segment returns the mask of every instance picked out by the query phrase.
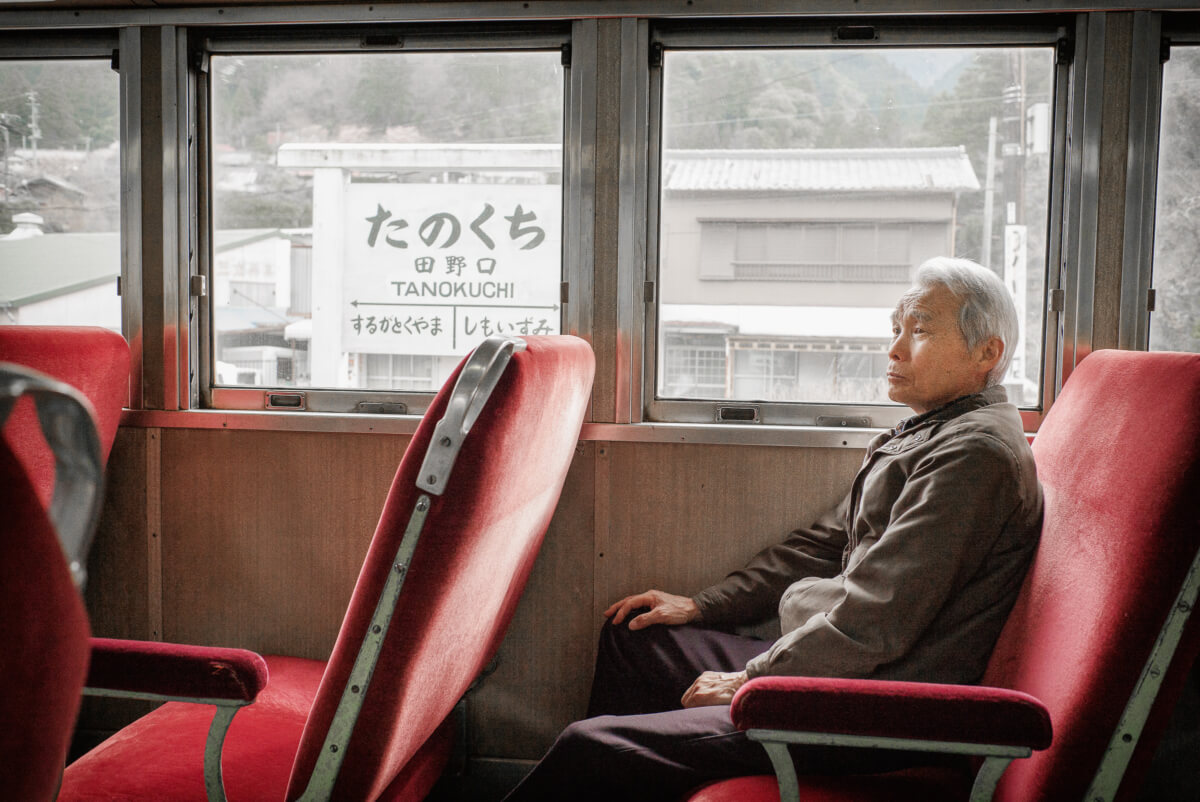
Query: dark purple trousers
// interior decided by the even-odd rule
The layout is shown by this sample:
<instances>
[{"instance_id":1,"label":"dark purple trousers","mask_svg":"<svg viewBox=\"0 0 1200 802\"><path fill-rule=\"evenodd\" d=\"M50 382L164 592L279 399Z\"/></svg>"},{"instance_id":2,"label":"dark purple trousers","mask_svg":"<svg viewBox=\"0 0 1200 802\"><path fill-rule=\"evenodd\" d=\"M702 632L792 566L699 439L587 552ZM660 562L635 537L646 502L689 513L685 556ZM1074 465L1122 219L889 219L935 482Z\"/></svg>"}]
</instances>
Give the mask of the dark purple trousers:
<instances>
[{"instance_id":1,"label":"dark purple trousers","mask_svg":"<svg viewBox=\"0 0 1200 802\"><path fill-rule=\"evenodd\" d=\"M601 636L587 719L569 725L529 775L506 798L506 802L601 802L677 802L693 789L713 780L774 772L764 749L731 724L728 705L683 709L679 699L702 671L741 671L748 660L766 650L772 643L691 625L678 627L654 626L638 631L605 623ZM901 754L820 747L804 747L791 750L799 771L837 773L885 770L912 763Z\"/></svg>"}]
</instances>

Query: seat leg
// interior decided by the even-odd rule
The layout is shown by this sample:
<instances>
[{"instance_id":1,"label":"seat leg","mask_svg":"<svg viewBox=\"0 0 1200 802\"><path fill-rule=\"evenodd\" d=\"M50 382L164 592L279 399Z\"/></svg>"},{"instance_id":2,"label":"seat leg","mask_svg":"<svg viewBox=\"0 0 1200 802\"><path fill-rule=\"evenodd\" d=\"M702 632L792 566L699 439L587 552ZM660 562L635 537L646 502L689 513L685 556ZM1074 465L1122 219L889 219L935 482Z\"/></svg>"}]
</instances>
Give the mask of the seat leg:
<instances>
[{"instance_id":1,"label":"seat leg","mask_svg":"<svg viewBox=\"0 0 1200 802\"><path fill-rule=\"evenodd\" d=\"M970 802L987 802L992 799L997 784L1001 776L1012 761L1011 757L993 757L985 758L976 775L969 798Z\"/></svg>"},{"instance_id":2,"label":"seat leg","mask_svg":"<svg viewBox=\"0 0 1200 802\"><path fill-rule=\"evenodd\" d=\"M217 705L206 742L204 761L204 770L206 794L209 802L227 802L222 775L222 752L224 740L235 715L241 705Z\"/></svg>"},{"instance_id":3,"label":"seat leg","mask_svg":"<svg viewBox=\"0 0 1200 802\"><path fill-rule=\"evenodd\" d=\"M772 742L761 742L766 750L775 770L780 790L780 802L799 802L799 795L798 780L789 750L786 743Z\"/></svg>"}]
</instances>

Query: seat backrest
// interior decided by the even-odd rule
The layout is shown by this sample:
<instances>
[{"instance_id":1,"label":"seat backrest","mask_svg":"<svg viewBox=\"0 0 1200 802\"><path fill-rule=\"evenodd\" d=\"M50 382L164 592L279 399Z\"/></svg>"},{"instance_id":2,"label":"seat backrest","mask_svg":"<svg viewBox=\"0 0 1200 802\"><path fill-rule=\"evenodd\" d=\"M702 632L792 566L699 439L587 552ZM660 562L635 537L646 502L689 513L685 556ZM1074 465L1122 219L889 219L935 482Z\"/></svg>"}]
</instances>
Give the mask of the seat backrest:
<instances>
[{"instance_id":1,"label":"seat backrest","mask_svg":"<svg viewBox=\"0 0 1200 802\"><path fill-rule=\"evenodd\" d=\"M0 737L0 785L6 798L25 800L53 800L67 754L79 706L89 655L87 617L47 510L6 441L0 437L0 645Z\"/></svg>"},{"instance_id":2,"label":"seat backrest","mask_svg":"<svg viewBox=\"0 0 1200 802\"><path fill-rule=\"evenodd\" d=\"M333 792L334 800L376 799L446 717L493 656L513 614L554 509L572 459L589 398L594 365L590 347L577 337L526 337L527 349L515 354L463 444L443 494L432 499L421 535ZM418 472L437 423L446 409L457 371L435 398L403 455L298 749L286 799L295 800L306 788L381 591L396 559L397 550L422 491L417 488Z\"/></svg>"},{"instance_id":3,"label":"seat backrest","mask_svg":"<svg viewBox=\"0 0 1200 802\"><path fill-rule=\"evenodd\" d=\"M1046 505L1042 539L1025 584L992 656L983 684L1022 690L1040 699L1050 711L1055 736L1050 748L1009 766L994 798L1011 802L1082 800L1163 625L1171 611L1200 544L1200 354L1097 351L1088 356L1076 368L1036 435L1033 448ZM1199 645L1192 625L1176 653L1175 671L1190 664ZM1153 734L1146 732L1138 748L1152 748ZM1169 691L1162 692L1159 702L1169 704Z\"/></svg>"},{"instance_id":4,"label":"seat backrest","mask_svg":"<svg viewBox=\"0 0 1200 802\"><path fill-rule=\"evenodd\" d=\"M70 385L80 391L93 405L100 442L102 460L106 462L116 434L122 409L128 401L130 350L122 335L100 327L0 325L0 360L28 367ZM42 436L31 402L23 399L14 410L3 435L21 464L25 467L43 505L49 506L54 484L54 459Z\"/></svg>"}]
</instances>

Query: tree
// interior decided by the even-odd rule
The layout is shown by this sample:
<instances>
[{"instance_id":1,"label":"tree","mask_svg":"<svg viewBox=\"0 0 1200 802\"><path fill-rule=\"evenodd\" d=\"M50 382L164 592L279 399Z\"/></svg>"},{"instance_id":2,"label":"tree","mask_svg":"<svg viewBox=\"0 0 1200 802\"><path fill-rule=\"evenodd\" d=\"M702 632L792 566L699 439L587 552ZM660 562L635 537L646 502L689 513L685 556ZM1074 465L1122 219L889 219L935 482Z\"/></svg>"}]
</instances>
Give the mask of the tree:
<instances>
[{"instance_id":1,"label":"tree","mask_svg":"<svg viewBox=\"0 0 1200 802\"><path fill-rule=\"evenodd\" d=\"M409 62L401 61L389 69L370 69L365 66L358 71L356 82L350 98L350 107L356 118L370 127L372 133L379 137L384 136L389 128L403 124L410 124L413 116L413 102Z\"/></svg>"},{"instance_id":2,"label":"tree","mask_svg":"<svg viewBox=\"0 0 1200 802\"><path fill-rule=\"evenodd\" d=\"M34 117L39 135L38 148L87 150L104 147L118 140L119 131L118 77L106 60L80 61L18 61L0 65L0 112L10 131L11 147L20 147L24 136L27 141L34 135Z\"/></svg>"},{"instance_id":3,"label":"tree","mask_svg":"<svg viewBox=\"0 0 1200 802\"><path fill-rule=\"evenodd\" d=\"M665 126L665 142L667 148L718 149L802 148L814 146L822 126L822 109L808 73L820 67L800 54L750 51L726 51L722 52L674 53L669 57L667 89L670 99Z\"/></svg>"},{"instance_id":4,"label":"tree","mask_svg":"<svg viewBox=\"0 0 1200 802\"><path fill-rule=\"evenodd\" d=\"M1001 238L1006 218L1005 200L1017 200L999 195L1003 166L1001 155L1003 144L1019 145L1024 108L1035 102L1049 102L1053 71L1049 67L1051 56L1049 49L1025 50L992 48L975 50L970 65L962 70L952 90L938 94L930 103L918 142L930 146L963 146L982 186L986 184L990 120L997 117L998 139L995 152L997 197L993 207L991 254L995 257L1002 252ZM983 227L984 191L960 196L955 248L957 255L981 261L988 261L982 244ZM1036 225L1045 209L1036 207L1037 198L1029 198L1030 202L1018 210L1018 216ZM1005 108L1006 91L1016 87L1025 100L1016 110ZM1024 176L1012 176L1012 181L1024 185ZM1029 158L1025 152L1023 172L1028 172ZM1005 120L1006 112L1017 119ZM1045 190L1040 188L1037 197L1043 196Z\"/></svg>"},{"instance_id":5,"label":"tree","mask_svg":"<svg viewBox=\"0 0 1200 802\"><path fill-rule=\"evenodd\" d=\"M559 57L554 53L462 53L449 58L443 55L426 54L412 59L409 92L412 98L412 116L408 123L415 126L427 142L556 143L561 141L562 119L563 73Z\"/></svg>"}]
</instances>

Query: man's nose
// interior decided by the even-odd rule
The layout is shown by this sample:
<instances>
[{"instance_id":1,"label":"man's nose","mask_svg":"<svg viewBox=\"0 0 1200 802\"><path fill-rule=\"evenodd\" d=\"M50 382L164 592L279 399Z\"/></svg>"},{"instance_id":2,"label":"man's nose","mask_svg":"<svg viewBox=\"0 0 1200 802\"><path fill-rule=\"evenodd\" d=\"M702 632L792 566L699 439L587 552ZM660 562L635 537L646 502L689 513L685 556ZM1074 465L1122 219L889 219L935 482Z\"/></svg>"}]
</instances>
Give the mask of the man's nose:
<instances>
[{"instance_id":1,"label":"man's nose","mask_svg":"<svg viewBox=\"0 0 1200 802\"><path fill-rule=\"evenodd\" d=\"M893 338L889 347L888 354L889 359L893 361L901 361L907 354L907 348L904 342L904 336L898 335Z\"/></svg>"}]
</instances>

